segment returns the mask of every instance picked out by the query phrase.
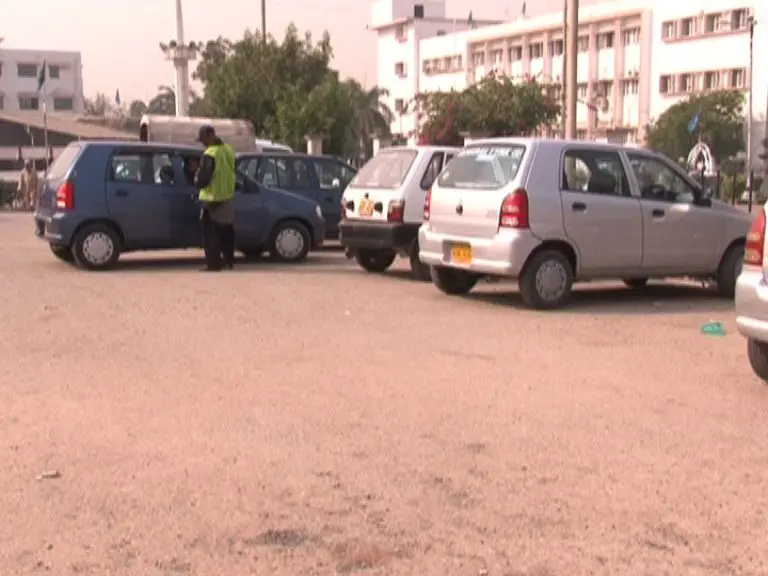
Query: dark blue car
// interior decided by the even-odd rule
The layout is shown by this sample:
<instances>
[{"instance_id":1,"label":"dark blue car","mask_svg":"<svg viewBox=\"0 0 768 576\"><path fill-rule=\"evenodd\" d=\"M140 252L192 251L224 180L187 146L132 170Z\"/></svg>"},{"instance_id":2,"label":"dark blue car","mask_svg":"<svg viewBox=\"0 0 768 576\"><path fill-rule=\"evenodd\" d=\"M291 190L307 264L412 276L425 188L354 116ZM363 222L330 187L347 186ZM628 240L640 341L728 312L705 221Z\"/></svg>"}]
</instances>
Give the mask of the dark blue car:
<instances>
[{"instance_id":1,"label":"dark blue car","mask_svg":"<svg viewBox=\"0 0 768 576\"><path fill-rule=\"evenodd\" d=\"M125 252L199 247L203 244L199 205L193 179L201 153L199 148L160 144L96 141L72 143L65 148L50 168L42 185L40 200L35 216L35 233L48 242L53 253L60 259L90 270L108 268ZM235 222L237 249L247 256L256 256L268 251L275 260L295 262L305 259L309 251L322 245L326 228L319 203L291 193L263 185L239 172L235 200Z\"/></svg>"},{"instance_id":2,"label":"dark blue car","mask_svg":"<svg viewBox=\"0 0 768 576\"><path fill-rule=\"evenodd\" d=\"M326 238L338 238L342 196L347 186L356 174L356 170L338 158L331 156L317 156L288 152L267 151L259 153L238 155L238 168L249 177L264 185L292 192L317 202L321 207L326 223Z\"/></svg>"}]
</instances>

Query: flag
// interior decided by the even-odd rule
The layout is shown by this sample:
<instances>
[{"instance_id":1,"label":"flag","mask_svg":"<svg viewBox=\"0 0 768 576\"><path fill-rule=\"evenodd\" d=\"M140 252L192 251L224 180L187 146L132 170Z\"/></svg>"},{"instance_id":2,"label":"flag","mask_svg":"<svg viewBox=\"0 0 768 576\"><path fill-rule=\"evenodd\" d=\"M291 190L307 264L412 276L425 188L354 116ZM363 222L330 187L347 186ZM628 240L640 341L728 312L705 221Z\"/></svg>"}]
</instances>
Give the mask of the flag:
<instances>
[{"instance_id":1,"label":"flag","mask_svg":"<svg viewBox=\"0 0 768 576\"><path fill-rule=\"evenodd\" d=\"M118 106L122 105L121 104L121 100L119 90L120 89L116 90L115 99L115 104Z\"/></svg>"},{"instance_id":2,"label":"flag","mask_svg":"<svg viewBox=\"0 0 768 576\"><path fill-rule=\"evenodd\" d=\"M45 83L46 79L46 69L47 65L46 61L44 61L38 76L37 92L41 91Z\"/></svg>"},{"instance_id":3,"label":"flag","mask_svg":"<svg viewBox=\"0 0 768 576\"><path fill-rule=\"evenodd\" d=\"M694 134L696 131L700 122L700 111L698 111L689 121L687 128L689 134Z\"/></svg>"},{"instance_id":4,"label":"flag","mask_svg":"<svg viewBox=\"0 0 768 576\"><path fill-rule=\"evenodd\" d=\"M472 11L470 11L468 17L467 24L470 29L473 27L473 16Z\"/></svg>"}]
</instances>

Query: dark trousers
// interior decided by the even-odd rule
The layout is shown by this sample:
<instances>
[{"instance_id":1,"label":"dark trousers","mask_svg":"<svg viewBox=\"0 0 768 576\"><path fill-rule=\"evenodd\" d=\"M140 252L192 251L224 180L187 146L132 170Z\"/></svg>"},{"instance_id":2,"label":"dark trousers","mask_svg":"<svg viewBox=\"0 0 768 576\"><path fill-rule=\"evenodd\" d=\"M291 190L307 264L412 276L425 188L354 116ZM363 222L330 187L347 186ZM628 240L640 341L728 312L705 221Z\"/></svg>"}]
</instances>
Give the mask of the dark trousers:
<instances>
[{"instance_id":1,"label":"dark trousers","mask_svg":"<svg viewBox=\"0 0 768 576\"><path fill-rule=\"evenodd\" d=\"M204 209L202 215L204 239L203 245L204 249L206 267L213 269L222 269L222 263L224 268L232 268L234 263L235 241L235 234L234 225L217 224L212 218L208 209Z\"/></svg>"}]
</instances>

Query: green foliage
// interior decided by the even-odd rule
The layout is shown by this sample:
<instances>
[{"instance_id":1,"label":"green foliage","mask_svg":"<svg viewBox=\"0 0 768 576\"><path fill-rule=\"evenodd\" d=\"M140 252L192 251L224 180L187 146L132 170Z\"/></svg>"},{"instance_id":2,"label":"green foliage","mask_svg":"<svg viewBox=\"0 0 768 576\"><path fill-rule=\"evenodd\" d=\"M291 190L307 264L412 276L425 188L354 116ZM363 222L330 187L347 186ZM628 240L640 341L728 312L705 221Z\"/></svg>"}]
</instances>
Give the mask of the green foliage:
<instances>
[{"instance_id":1,"label":"green foliage","mask_svg":"<svg viewBox=\"0 0 768 576\"><path fill-rule=\"evenodd\" d=\"M560 106L551 96L551 88L534 80L516 84L508 76L490 76L460 92L437 92L421 94L416 99L420 121L420 140L427 142L448 145L460 145L463 141L462 133L480 134L485 136L530 135L542 127L553 125L560 113Z\"/></svg>"},{"instance_id":2,"label":"green foliage","mask_svg":"<svg viewBox=\"0 0 768 576\"><path fill-rule=\"evenodd\" d=\"M647 127L646 142L649 147L663 152L671 158L687 158L688 154L699 138L709 146L716 158L721 159L729 158L744 150L744 95L737 91L719 91L698 95L694 95L670 107ZM688 129L690 120L700 112L698 129L691 134Z\"/></svg>"}]
</instances>

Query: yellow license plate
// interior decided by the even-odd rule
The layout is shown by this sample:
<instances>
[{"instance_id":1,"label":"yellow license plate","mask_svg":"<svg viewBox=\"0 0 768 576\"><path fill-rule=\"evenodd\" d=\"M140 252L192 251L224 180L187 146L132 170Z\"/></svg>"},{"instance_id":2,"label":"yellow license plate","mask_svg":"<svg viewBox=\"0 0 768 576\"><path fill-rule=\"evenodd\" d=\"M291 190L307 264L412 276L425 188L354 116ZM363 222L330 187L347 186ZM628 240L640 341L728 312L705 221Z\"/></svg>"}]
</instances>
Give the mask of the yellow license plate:
<instances>
[{"instance_id":1,"label":"yellow license plate","mask_svg":"<svg viewBox=\"0 0 768 576\"><path fill-rule=\"evenodd\" d=\"M458 264L470 264L472 261L472 247L469 245L455 245L451 247L451 262Z\"/></svg>"},{"instance_id":2,"label":"yellow license plate","mask_svg":"<svg viewBox=\"0 0 768 576\"><path fill-rule=\"evenodd\" d=\"M368 199L364 199L360 201L359 214L361 216L372 216L374 209L374 202Z\"/></svg>"}]
</instances>

